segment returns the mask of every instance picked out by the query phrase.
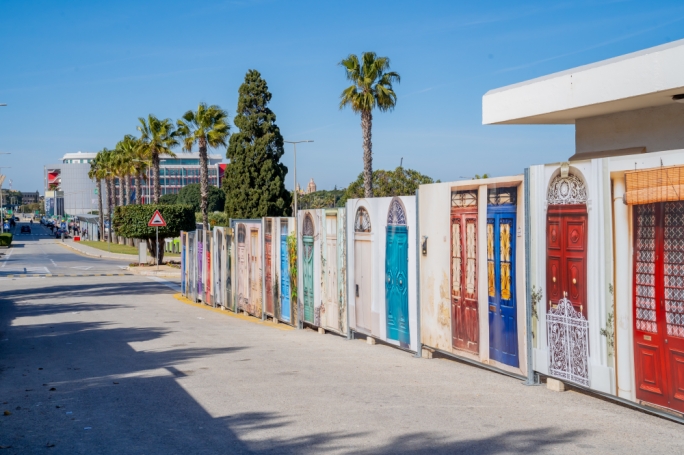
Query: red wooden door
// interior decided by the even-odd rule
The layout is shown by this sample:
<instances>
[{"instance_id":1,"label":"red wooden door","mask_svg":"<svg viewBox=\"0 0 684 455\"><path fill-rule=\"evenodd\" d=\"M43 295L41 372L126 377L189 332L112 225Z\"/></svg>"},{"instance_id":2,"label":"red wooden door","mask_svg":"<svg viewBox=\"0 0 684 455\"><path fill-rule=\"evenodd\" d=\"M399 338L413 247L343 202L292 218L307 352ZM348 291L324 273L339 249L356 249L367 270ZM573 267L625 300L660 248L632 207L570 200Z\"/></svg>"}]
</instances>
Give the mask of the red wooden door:
<instances>
[{"instance_id":1,"label":"red wooden door","mask_svg":"<svg viewBox=\"0 0 684 455\"><path fill-rule=\"evenodd\" d=\"M634 287L633 291L636 394L639 400L684 412L684 202L668 202L634 206Z\"/></svg>"},{"instance_id":2,"label":"red wooden door","mask_svg":"<svg viewBox=\"0 0 684 455\"><path fill-rule=\"evenodd\" d=\"M265 252L265 277L266 299L266 310L267 314L272 315L274 314L273 284L272 281L272 237L271 230L272 224L271 220L266 220L266 229L264 234Z\"/></svg>"},{"instance_id":3,"label":"red wooden door","mask_svg":"<svg viewBox=\"0 0 684 455\"><path fill-rule=\"evenodd\" d=\"M477 353L479 352L479 329L477 283L477 207L467 208L452 208L451 215L451 287L452 309L452 339L453 347Z\"/></svg>"},{"instance_id":4,"label":"red wooden door","mask_svg":"<svg viewBox=\"0 0 684 455\"><path fill-rule=\"evenodd\" d=\"M587 288L586 283L587 267L587 216L586 205L582 204L575 205L552 205L548 207L547 222L547 299L547 309L558 304L560 299L567 295L575 310L587 317Z\"/></svg>"}]
</instances>

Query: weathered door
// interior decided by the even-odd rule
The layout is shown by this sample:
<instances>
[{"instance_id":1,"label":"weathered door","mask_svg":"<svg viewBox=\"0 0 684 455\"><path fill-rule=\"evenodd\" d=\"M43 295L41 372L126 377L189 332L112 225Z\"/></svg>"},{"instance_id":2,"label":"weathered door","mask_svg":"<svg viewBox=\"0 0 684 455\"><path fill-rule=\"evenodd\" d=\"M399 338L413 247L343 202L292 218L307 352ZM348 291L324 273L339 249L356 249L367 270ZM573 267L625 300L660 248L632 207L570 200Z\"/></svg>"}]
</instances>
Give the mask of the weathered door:
<instances>
[{"instance_id":1,"label":"weathered door","mask_svg":"<svg viewBox=\"0 0 684 455\"><path fill-rule=\"evenodd\" d=\"M355 309L356 327L363 329L370 333L372 330L372 307L371 272L371 237L370 239L371 227L370 218L365 208L358 208L355 220L354 257Z\"/></svg>"},{"instance_id":2,"label":"weathered door","mask_svg":"<svg viewBox=\"0 0 684 455\"><path fill-rule=\"evenodd\" d=\"M326 258L324 275L325 279L325 325L335 330L339 330L338 278L337 261L337 215L325 215L326 225Z\"/></svg>"},{"instance_id":3,"label":"weathered door","mask_svg":"<svg viewBox=\"0 0 684 455\"><path fill-rule=\"evenodd\" d=\"M684 412L684 201L637 205L634 209L634 328L636 396L639 400Z\"/></svg>"},{"instance_id":4,"label":"weathered door","mask_svg":"<svg viewBox=\"0 0 684 455\"><path fill-rule=\"evenodd\" d=\"M304 219L302 240L303 248L303 278L304 322L314 323L314 281L313 266L314 244L314 230L313 221L310 214L307 214Z\"/></svg>"},{"instance_id":5,"label":"weathered door","mask_svg":"<svg viewBox=\"0 0 684 455\"><path fill-rule=\"evenodd\" d=\"M280 288L281 310L280 316L282 320L289 322L291 317L290 290L289 255L287 241L288 223L285 221L281 223L280 250L281 254L280 259Z\"/></svg>"},{"instance_id":6,"label":"weathered door","mask_svg":"<svg viewBox=\"0 0 684 455\"><path fill-rule=\"evenodd\" d=\"M211 259L212 249L212 238L210 234L211 231L207 231L205 238L205 245L206 249L205 253L206 259L205 284L205 292L204 303L211 305L213 305L212 292L212 263Z\"/></svg>"},{"instance_id":7,"label":"weathered door","mask_svg":"<svg viewBox=\"0 0 684 455\"><path fill-rule=\"evenodd\" d=\"M238 299L237 303L238 309L245 310L248 303L249 294L248 283L249 267L245 242L246 240L246 226L242 223L238 225L237 260L237 293Z\"/></svg>"},{"instance_id":8,"label":"weathered door","mask_svg":"<svg viewBox=\"0 0 684 455\"><path fill-rule=\"evenodd\" d=\"M267 219L265 223L264 242L264 255L265 281L266 313L270 315L274 315L273 300L272 266L272 220Z\"/></svg>"},{"instance_id":9,"label":"weathered door","mask_svg":"<svg viewBox=\"0 0 684 455\"><path fill-rule=\"evenodd\" d=\"M453 347L475 353L479 353L479 328L477 282L477 197L475 192L466 192L461 196L459 191L458 197L465 200L462 205L455 205L454 201L455 197L452 194L451 225L451 276L452 316L452 339Z\"/></svg>"},{"instance_id":10,"label":"weathered door","mask_svg":"<svg viewBox=\"0 0 684 455\"><path fill-rule=\"evenodd\" d=\"M259 240L259 230L253 227L250 231L250 238L249 273L250 289L249 296L248 311L251 313L256 315L261 314L261 284Z\"/></svg>"},{"instance_id":11,"label":"weathered door","mask_svg":"<svg viewBox=\"0 0 684 455\"><path fill-rule=\"evenodd\" d=\"M203 274L204 252L204 231L200 230L197 230L197 287L196 291L197 299L201 301L203 294L203 281L204 277Z\"/></svg>"},{"instance_id":12,"label":"weathered door","mask_svg":"<svg viewBox=\"0 0 684 455\"><path fill-rule=\"evenodd\" d=\"M410 341L408 298L408 228L406 224L405 210L398 199L394 199L391 203L388 215L386 241L385 282L387 339L396 340L408 346Z\"/></svg>"},{"instance_id":13,"label":"weathered door","mask_svg":"<svg viewBox=\"0 0 684 455\"><path fill-rule=\"evenodd\" d=\"M517 327L515 275L516 227L516 206L488 206L487 227L487 258L488 280L489 326L489 355L492 359L514 367L519 367Z\"/></svg>"},{"instance_id":14,"label":"weathered door","mask_svg":"<svg viewBox=\"0 0 684 455\"><path fill-rule=\"evenodd\" d=\"M587 305L586 300L587 292L586 279L587 247L587 213L585 204L576 204L574 205L549 205L547 215L547 300L547 310L559 303L560 299L567 296L575 309L587 319Z\"/></svg>"}]
</instances>

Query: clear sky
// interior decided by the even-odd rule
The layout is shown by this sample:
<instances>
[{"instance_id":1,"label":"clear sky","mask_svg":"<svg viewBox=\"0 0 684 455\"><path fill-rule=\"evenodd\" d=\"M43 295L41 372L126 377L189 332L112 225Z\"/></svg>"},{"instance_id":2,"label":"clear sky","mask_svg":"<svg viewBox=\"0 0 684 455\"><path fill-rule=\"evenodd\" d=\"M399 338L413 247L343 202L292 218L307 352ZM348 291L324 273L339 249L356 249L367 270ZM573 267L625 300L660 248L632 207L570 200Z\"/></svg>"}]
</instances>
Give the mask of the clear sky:
<instances>
[{"instance_id":1,"label":"clear sky","mask_svg":"<svg viewBox=\"0 0 684 455\"><path fill-rule=\"evenodd\" d=\"M0 104L0 143L0 164L16 190L43 192L43 165L56 162L65 152L94 151L113 146L124 134L136 134L137 118L149 114L176 119L201 101L222 106L234 117L238 89L248 68L259 70L273 92L272 107L285 140L315 140L298 148L298 178L303 186L313 176L320 190L346 186L363 169L360 118L349 110L338 110L340 92L348 85L338 62L349 54L371 51L390 58L392 69L401 74L396 111L374 115L373 140L375 169L393 169L400 164L444 181L486 173L497 176L521 173L527 165L564 160L574 152L573 126L482 126L481 121L481 96L490 89L684 38L684 3L680 1L368 1L142 1L0 1ZM290 170L287 185L292 187L292 149L289 145L283 160Z\"/></svg>"}]
</instances>

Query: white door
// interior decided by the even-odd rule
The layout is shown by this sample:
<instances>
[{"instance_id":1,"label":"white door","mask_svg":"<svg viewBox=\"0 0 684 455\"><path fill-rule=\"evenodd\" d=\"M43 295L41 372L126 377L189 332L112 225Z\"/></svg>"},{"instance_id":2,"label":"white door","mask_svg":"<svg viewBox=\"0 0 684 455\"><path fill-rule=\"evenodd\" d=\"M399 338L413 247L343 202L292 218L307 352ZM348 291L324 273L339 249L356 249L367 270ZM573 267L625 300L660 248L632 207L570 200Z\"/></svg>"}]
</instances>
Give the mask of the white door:
<instances>
[{"instance_id":1,"label":"white door","mask_svg":"<svg viewBox=\"0 0 684 455\"><path fill-rule=\"evenodd\" d=\"M371 332L372 323L371 306L371 244L369 236L362 238L357 234L354 245L354 249L355 303L356 326Z\"/></svg>"},{"instance_id":2,"label":"white door","mask_svg":"<svg viewBox=\"0 0 684 455\"><path fill-rule=\"evenodd\" d=\"M337 273L337 218L334 214L326 217L326 264L325 277L326 281L325 294L325 324L332 329L339 330L339 305Z\"/></svg>"}]
</instances>

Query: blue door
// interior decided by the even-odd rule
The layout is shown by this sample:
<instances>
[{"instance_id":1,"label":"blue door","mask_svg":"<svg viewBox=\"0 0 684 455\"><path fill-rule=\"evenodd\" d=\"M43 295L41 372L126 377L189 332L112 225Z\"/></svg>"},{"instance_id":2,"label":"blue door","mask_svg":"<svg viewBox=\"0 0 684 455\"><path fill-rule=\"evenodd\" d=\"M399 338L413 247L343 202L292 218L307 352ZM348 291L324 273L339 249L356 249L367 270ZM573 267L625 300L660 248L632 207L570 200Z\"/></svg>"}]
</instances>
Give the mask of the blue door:
<instances>
[{"instance_id":1,"label":"blue door","mask_svg":"<svg viewBox=\"0 0 684 455\"><path fill-rule=\"evenodd\" d=\"M407 347L410 343L409 315L408 306L408 230L405 219L404 210L399 200L395 199L391 202L388 220L386 242L385 280L386 315L387 319L387 335L388 339L396 340Z\"/></svg>"},{"instance_id":2,"label":"blue door","mask_svg":"<svg viewBox=\"0 0 684 455\"><path fill-rule=\"evenodd\" d=\"M307 214L304 219L302 240L303 250L302 254L303 264L303 286L304 322L314 323L314 284L313 273L314 237L314 230L313 221L311 215Z\"/></svg>"},{"instance_id":3,"label":"blue door","mask_svg":"<svg viewBox=\"0 0 684 455\"><path fill-rule=\"evenodd\" d=\"M511 205L499 206L489 205L488 209L487 224L487 256L488 278L489 328L489 355L492 359L514 367L519 367L517 327L515 269L516 207Z\"/></svg>"},{"instance_id":4,"label":"blue door","mask_svg":"<svg viewBox=\"0 0 684 455\"><path fill-rule=\"evenodd\" d=\"M291 309L290 304L290 286L289 263L288 259L287 236L286 234L281 234L281 268L280 291L281 305L280 316L283 321L290 322L290 313Z\"/></svg>"}]
</instances>

